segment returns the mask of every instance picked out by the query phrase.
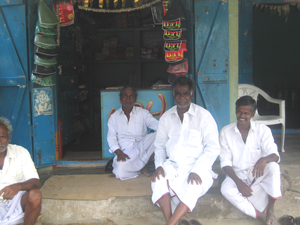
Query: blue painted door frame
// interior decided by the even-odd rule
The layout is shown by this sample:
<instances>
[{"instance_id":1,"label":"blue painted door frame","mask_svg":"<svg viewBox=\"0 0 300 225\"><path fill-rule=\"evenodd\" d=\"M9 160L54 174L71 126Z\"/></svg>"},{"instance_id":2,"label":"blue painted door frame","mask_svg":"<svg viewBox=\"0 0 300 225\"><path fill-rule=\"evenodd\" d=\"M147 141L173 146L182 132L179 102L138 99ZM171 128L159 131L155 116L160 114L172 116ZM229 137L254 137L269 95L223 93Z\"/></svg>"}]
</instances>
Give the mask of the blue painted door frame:
<instances>
[{"instance_id":1,"label":"blue painted door frame","mask_svg":"<svg viewBox=\"0 0 300 225\"><path fill-rule=\"evenodd\" d=\"M1 104L0 111L0 116L3 116L7 118L11 121L13 129L12 134L11 143L21 145L27 149L33 157L33 152L31 135L32 133L31 128L30 95L28 66L27 47L27 39L26 6L24 0L9 0L11 1L0 0L0 41L1 45L0 54L0 100Z\"/></svg>"},{"instance_id":2,"label":"blue painted door frame","mask_svg":"<svg viewBox=\"0 0 300 225\"><path fill-rule=\"evenodd\" d=\"M12 0L8 1L4 0L0 0L0 41L1 45L0 54L0 100L1 102L0 115L10 119L13 127L11 143L20 145L28 149L37 167L40 167L55 164L55 126L56 112L55 108L56 100L56 88L51 87L53 110L51 115L42 115L36 116L34 112L35 101L33 91L44 87L37 87L31 83L30 78L31 72L33 68L33 62L34 52L33 54L35 24L37 20L37 0ZM50 4L50 0L46 1Z\"/></svg>"},{"instance_id":3,"label":"blue painted door frame","mask_svg":"<svg viewBox=\"0 0 300 225\"><path fill-rule=\"evenodd\" d=\"M56 107L57 101L56 96L56 86L46 87L41 86L34 84L31 81L30 85L31 97L31 111L33 143L34 160L36 167L43 167L53 165L56 163L55 146L55 134L57 130L57 112ZM34 63L34 45L35 29L36 23L38 19L38 0L27 0L27 13L28 35L28 47L29 75L33 69ZM42 100L47 101L47 110L42 113L38 112L37 109ZM48 0L44 0L51 10L52 8L52 1ZM56 79L56 75L54 75L55 81Z\"/></svg>"},{"instance_id":4,"label":"blue painted door frame","mask_svg":"<svg viewBox=\"0 0 300 225\"><path fill-rule=\"evenodd\" d=\"M228 34L228 3L220 0L210 1L204 1L194 0L194 50L194 69L196 88L196 103L209 110L217 122L219 130L230 122L229 113L230 113L229 106L229 57Z\"/></svg>"}]
</instances>

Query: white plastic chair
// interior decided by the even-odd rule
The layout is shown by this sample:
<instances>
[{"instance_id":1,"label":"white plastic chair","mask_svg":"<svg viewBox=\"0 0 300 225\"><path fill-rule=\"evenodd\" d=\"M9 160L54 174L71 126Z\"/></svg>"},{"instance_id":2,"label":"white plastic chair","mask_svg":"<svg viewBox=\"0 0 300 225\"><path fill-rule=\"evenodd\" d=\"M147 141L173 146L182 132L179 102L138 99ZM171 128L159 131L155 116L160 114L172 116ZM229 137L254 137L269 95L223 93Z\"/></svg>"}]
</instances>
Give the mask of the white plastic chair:
<instances>
[{"instance_id":1,"label":"white plastic chair","mask_svg":"<svg viewBox=\"0 0 300 225\"><path fill-rule=\"evenodd\" d=\"M247 84L239 84L238 87L238 97L241 97L247 95L251 96L251 97L257 101L258 95L260 95L264 98L269 102L274 103L279 105L279 115L272 115L260 116L257 110L253 118L256 121L266 125L271 125L280 124L282 125L281 144L281 152L285 152L284 148L285 134L285 102L284 100L276 99L271 97L265 92L259 88L255 86Z\"/></svg>"}]
</instances>

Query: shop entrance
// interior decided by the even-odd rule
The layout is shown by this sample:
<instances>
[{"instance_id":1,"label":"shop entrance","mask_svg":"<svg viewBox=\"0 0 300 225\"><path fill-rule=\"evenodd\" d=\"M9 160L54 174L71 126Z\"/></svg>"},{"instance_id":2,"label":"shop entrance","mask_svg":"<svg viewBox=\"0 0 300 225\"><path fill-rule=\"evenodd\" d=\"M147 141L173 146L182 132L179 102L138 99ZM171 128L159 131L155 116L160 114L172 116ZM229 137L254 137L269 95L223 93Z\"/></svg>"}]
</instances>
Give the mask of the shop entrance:
<instances>
[{"instance_id":1,"label":"shop entrance","mask_svg":"<svg viewBox=\"0 0 300 225\"><path fill-rule=\"evenodd\" d=\"M286 132L297 132L300 128L300 120L299 116L300 110L299 99L300 88L299 90L300 75L299 77L300 67L299 61L300 59L300 47L299 43L300 37L300 12L296 4L282 4L278 5L262 4L255 4L253 7L253 81L254 85L259 87L269 94L271 97L285 100L286 108ZM261 110L260 114L274 114L278 113L278 108L268 103L262 99L257 102ZM280 129L280 127L273 126L274 129Z\"/></svg>"},{"instance_id":2,"label":"shop entrance","mask_svg":"<svg viewBox=\"0 0 300 225\"><path fill-rule=\"evenodd\" d=\"M104 13L75 9L75 25L61 28L61 44L58 61L62 66L62 73L59 77L58 99L58 117L62 125L63 154L62 161L97 161L108 158L103 157L103 124L107 119L102 120L101 116L107 108L101 108L101 92L114 91L114 100L118 104L115 95L124 85L134 86L139 90L148 90L163 87L170 88L167 70L169 65L165 62L163 49L164 43L161 24L155 24L152 15L151 6L137 11L125 13ZM160 104L160 99L154 96L154 104L157 99Z\"/></svg>"}]
</instances>

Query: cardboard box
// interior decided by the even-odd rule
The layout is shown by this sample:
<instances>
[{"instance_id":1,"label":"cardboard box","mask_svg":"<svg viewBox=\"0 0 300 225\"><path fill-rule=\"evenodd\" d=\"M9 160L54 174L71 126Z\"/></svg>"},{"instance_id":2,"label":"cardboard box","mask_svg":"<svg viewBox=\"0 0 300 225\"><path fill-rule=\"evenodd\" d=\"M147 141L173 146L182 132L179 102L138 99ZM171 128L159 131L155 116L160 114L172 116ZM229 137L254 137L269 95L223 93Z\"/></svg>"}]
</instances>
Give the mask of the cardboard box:
<instances>
[{"instance_id":1,"label":"cardboard box","mask_svg":"<svg viewBox=\"0 0 300 225\"><path fill-rule=\"evenodd\" d=\"M118 38L116 37L111 37L110 40L110 45L113 46L117 46L118 42Z\"/></svg>"},{"instance_id":2,"label":"cardboard box","mask_svg":"<svg viewBox=\"0 0 300 225\"><path fill-rule=\"evenodd\" d=\"M103 54L107 53L108 55L110 50L109 49L109 48L102 48L102 50Z\"/></svg>"},{"instance_id":3,"label":"cardboard box","mask_svg":"<svg viewBox=\"0 0 300 225\"><path fill-rule=\"evenodd\" d=\"M117 47L115 46L111 46L110 51L109 49L110 54L116 54L117 52Z\"/></svg>"},{"instance_id":4,"label":"cardboard box","mask_svg":"<svg viewBox=\"0 0 300 225\"><path fill-rule=\"evenodd\" d=\"M118 60L122 60L125 59L125 54L123 53L118 53L116 57Z\"/></svg>"},{"instance_id":5,"label":"cardboard box","mask_svg":"<svg viewBox=\"0 0 300 225\"><path fill-rule=\"evenodd\" d=\"M129 60L133 60L134 58L134 53L128 52L126 52L125 55L126 59Z\"/></svg>"},{"instance_id":6,"label":"cardboard box","mask_svg":"<svg viewBox=\"0 0 300 225\"><path fill-rule=\"evenodd\" d=\"M103 60L103 56L102 52L96 52L95 55L95 60Z\"/></svg>"},{"instance_id":7,"label":"cardboard box","mask_svg":"<svg viewBox=\"0 0 300 225\"><path fill-rule=\"evenodd\" d=\"M142 55L148 54L147 53L147 52L146 48L141 48L140 50Z\"/></svg>"},{"instance_id":8,"label":"cardboard box","mask_svg":"<svg viewBox=\"0 0 300 225\"><path fill-rule=\"evenodd\" d=\"M109 48L111 45L110 39L103 39L103 48Z\"/></svg>"},{"instance_id":9,"label":"cardboard box","mask_svg":"<svg viewBox=\"0 0 300 225\"><path fill-rule=\"evenodd\" d=\"M117 55L115 54L111 54L109 57L110 60L113 60L117 59Z\"/></svg>"},{"instance_id":10,"label":"cardboard box","mask_svg":"<svg viewBox=\"0 0 300 225\"><path fill-rule=\"evenodd\" d=\"M134 53L135 49L134 47L126 47L126 53Z\"/></svg>"}]
</instances>

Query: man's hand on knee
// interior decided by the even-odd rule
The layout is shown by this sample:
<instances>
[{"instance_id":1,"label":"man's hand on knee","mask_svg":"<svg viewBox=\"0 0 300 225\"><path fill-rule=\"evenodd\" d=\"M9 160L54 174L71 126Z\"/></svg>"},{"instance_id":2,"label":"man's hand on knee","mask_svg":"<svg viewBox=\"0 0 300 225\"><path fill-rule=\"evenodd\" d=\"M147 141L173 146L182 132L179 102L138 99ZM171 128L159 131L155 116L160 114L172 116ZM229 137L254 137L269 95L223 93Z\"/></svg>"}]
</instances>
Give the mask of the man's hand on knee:
<instances>
[{"instance_id":1,"label":"man's hand on knee","mask_svg":"<svg viewBox=\"0 0 300 225\"><path fill-rule=\"evenodd\" d=\"M115 152L117 156L117 161L119 162L120 161L125 162L127 157L128 160L129 159L131 158L121 150L119 149L118 148Z\"/></svg>"},{"instance_id":2,"label":"man's hand on knee","mask_svg":"<svg viewBox=\"0 0 300 225\"><path fill-rule=\"evenodd\" d=\"M253 172L253 177L257 178L264 175L264 171L266 167L267 164L271 162L278 162L279 160L279 156L276 154L274 153L267 156L263 157L262 157L257 161L255 165L252 174Z\"/></svg>"},{"instance_id":3,"label":"man's hand on knee","mask_svg":"<svg viewBox=\"0 0 300 225\"><path fill-rule=\"evenodd\" d=\"M190 181L193 186L194 182L195 182L196 185L200 185L202 184L202 180L198 174L192 172L189 174L188 181L186 182L190 183Z\"/></svg>"},{"instance_id":4,"label":"man's hand on knee","mask_svg":"<svg viewBox=\"0 0 300 225\"><path fill-rule=\"evenodd\" d=\"M14 184L7 186L0 191L0 196L4 197L2 198L6 200L11 200L20 190L20 185L18 184Z\"/></svg>"},{"instance_id":5,"label":"man's hand on knee","mask_svg":"<svg viewBox=\"0 0 300 225\"><path fill-rule=\"evenodd\" d=\"M151 177L151 181L154 182L156 182L156 177L159 181L160 180L160 176L161 174L164 178L165 177L165 173L163 167L159 166L161 167L158 167Z\"/></svg>"},{"instance_id":6,"label":"man's hand on knee","mask_svg":"<svg viewBox=\"0 0 300 225\"><path fill-rule=\"evenodd\" d=\"M252 192L253 192L251 188L245 183L241 180L240 179L237 183L236 181L236 184L240 193L245 197L249 197L252 196Z\"/></svg>"},{"instance_id":7,"label":"man's hand on knee","mask_svg":"<svg viewBox=\"0 0 300 225\"><path fill-rule=\"evenodd\" d=\"M263 157L259 159L256 163L253 169L252 173L253 177L257 178L261 176L263 176L265 168L266 168L267 161L266 157Z\"/></svg>"}]
</instances>

